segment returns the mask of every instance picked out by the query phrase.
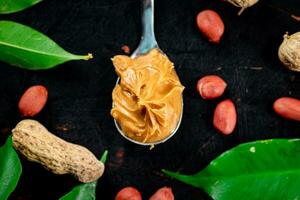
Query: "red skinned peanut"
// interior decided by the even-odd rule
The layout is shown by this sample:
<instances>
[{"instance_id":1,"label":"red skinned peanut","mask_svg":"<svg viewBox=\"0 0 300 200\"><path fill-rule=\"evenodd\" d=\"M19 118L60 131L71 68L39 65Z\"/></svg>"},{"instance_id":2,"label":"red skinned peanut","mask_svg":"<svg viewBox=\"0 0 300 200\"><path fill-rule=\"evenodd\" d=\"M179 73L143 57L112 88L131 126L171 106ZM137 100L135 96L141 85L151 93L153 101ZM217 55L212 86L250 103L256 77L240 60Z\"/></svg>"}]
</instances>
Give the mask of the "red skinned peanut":
<instances>
[{"instance_id":1,"label":"red skinned peanut","mask_svg":"<svg viewBox=\"0 0 300 200\"><path fill-rule=\"evenodd\" d=\"M232 133L236 125L237 119L237 115L235 106L233 102L229 99L228 99L219 103L216 108L214 113L214 117L213 121L214 127L220 131L222 133L226 135L228 135Z\"/></svg>"},{"instance_id":2,"label":"red skinned peanut","mask_svg":"<svg viewBox=\"0 0 300 200\"><path fill-rule=\"evenodd\" d=\"M149 200L173 200L175 199L171 188L167 187L163 187L161 188L154 193L150 198Z\"/></svg>"},{"instance_id":3,"label":"red skinned peanut","mask_svg":"<svg viewBox=\"0 0 300 200\"><path fill-rule=\"evenodd\" d=\"M115 200L142 200L142 197L140 193L136 188L132 187L126 187L122 189L117 193L117 194L115 198Z\"/></svg>"},{"instance_id":4,"label":"red skinned peanut","mask_svg":"<svg viewBox=\"0 0 300 200\"><path fill-rule=\"evenodd\" d=\"M293 120L300 121L300 100L294 98L288 97L281 97L274 102L273 107L274 111L279 115L285 118Z\"/></svg>"},{"instance_id":5,"label":"red skinned peanut","mask_svg":"<svg viewBox=\"0 0 300 200\"><path fill-rule=\"evenodd\" d=\"M224 24L219 14L212 10L203 10L205 11L201 11L197 16L197 23L198 27L203 34L207 37L210 42L215 43L219 43L222 36L224 32Z\"/></svg>"},{"instance_id":6,"label":"red skinned peanut","mask_svg":"<svg viewBox=\"0 0 300 200\"><path fill-rule=\"evenodd\" d=\"M27 117L32 117L36 115L42 110L45 105L47 101L48 95L48 93L47 88L41 85L36 85L28 88L24 93L19 101L18 108L19 106L19 110L22 116Z\"/></svg>"},{"instance_id":7,"label":"red skinned peanut","mask_svg":"<svg viewBox=\"0 0 300 200\"><path fill-rule=\"evenodd\" d=\"M226 82L220 77L216 75L208 75L203 77L198 81L197 85L197 89L200 95L203 99L214 99L220 97L224 92L227 86Z\"/></svg>"}]
</instances>

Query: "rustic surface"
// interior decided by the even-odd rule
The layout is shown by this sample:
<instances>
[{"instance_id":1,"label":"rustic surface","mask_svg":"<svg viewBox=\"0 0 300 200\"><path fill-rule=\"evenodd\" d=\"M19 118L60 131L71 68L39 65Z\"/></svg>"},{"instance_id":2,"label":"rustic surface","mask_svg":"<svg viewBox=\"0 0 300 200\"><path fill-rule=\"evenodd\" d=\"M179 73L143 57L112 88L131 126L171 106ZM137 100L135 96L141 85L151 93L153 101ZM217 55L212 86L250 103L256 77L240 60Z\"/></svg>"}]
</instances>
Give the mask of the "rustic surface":
<instances>
[{"instance_id":1,"label":"rustic surface","mask_svg":"<svg viewBox=\"0 0 300 200\"><path fill-rule=\"evenodd\" d=\"M300 137L300 123L282 119L272 112L272 104L275 99L282 96L289 96L300 98L300 74L288 71L280 62L276 53L286 31L293 33L300 30L300 22L290 16L290 14L300 15L300 2L296 0L262 0L254 6L246 10L241 16L237 17L238 8L219 0L156 0L156 27L157 39L160 46L174 62L182 82L186 89L184 93L185 108L183 122L177 134L166 143L158 146L152 150L129 143L119 135L109 114L111 105L111 93L117 78L109 58L122 52L121 47L126 43L132 51L139 43L140 29L140 0L46 0L30 9L16 14L0 16L0 19L9 19L29 25L48 35L66 49L75 53L93 53L95 58L91 61L69 62L51 70L34 72L23 70L1 63L0 74L0 117L1 145L13 126L21 119L17 109L18 100L26 88L35 84L44 84L49 90L49 100L45 108L36 119L42 122L49 130L68 141L84 145L99 157L106 148L110 151L106 172L97 189L98 198L110 200L121 187L132 185L140 189L145 200L161 186L172 186L177 200L209 200L206 194L199 190L165 177L159 172L161 168L191 173L201 169L222 152L240 143L258 139L277 138L291 138ZM56 200L78 183L75 179L69 176L60 176L51 174L37 164L22 159L23 173L18 186L10 199L45 200ZM200 34L196 27L195 17L198 12L207 8L212 8L218 12L225 21L225 33L220 45L212 45ZM215 106L219 101L230 97L235 102L238 112L238 125L232 136L225 137L216 132L212 124L212 114ZM208 101L202 100L195 90L198 77L208 74L216 74L221 76L228 82L228 89L220 100Z\"/></svg>"}]
</instances>

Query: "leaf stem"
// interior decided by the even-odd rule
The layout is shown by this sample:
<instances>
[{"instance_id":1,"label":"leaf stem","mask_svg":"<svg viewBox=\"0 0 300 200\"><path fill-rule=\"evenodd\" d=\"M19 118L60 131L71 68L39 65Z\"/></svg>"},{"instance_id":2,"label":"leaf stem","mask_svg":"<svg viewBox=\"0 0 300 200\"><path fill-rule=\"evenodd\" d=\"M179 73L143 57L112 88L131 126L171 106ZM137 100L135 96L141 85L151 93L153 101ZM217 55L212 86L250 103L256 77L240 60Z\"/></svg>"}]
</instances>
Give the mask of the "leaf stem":
<instances>
[{"instance_id":1,"label":"leaf stem","mask_svg":"<svg viewBox=\"0 0 300 200\"><path fill-rule=\"evenodd\" d=\"M182 175L176 172L174 172L164 169L160 170L166 175L170 177L174 178L181 181L185 183L186 183L190 184L185 180L190 177L186 175Z\"/></svg>"},{"instance_id":2,"label":"leaf stem","mask_svg":"<svg viewBox=\"0 0 300 200\"><path fill-rule=\"evenodd\" d=\"M93 55L90 53L88 53L85 57L84 55L84 60L88 60L93 59Z\"/></svg>"}]
</instances>

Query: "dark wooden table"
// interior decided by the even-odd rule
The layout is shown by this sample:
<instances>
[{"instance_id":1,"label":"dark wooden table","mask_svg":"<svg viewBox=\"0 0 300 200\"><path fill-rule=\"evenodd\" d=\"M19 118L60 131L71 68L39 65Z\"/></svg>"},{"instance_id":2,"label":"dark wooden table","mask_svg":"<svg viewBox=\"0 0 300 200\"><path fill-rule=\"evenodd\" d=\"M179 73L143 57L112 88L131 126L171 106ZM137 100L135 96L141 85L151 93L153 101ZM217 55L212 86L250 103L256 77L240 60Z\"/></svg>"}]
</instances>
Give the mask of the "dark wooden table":
<instances>
[{"instance_id":1,"label":"dark wooden table","mask_svg":"<svg viewBox=\"0 0 300 200\"><path fill-rule=\"evenodd\" d=\"M287 31L293 33L300 30L300 22L290 17L290 14L300 15L300 2L296 0L262 0L255 6L247 10L238 18L238 9L220 0L156 0L156 32L158 43L174 63L183 84L186 88L184 92L184 116L182 124L176 135L164 144L156 146L153 150L130 143L122 138L116 130L110 113L111 103L111 93L117 77L114 71L110 58L117 54L122 54L121 46L127 44L133 49L138 45L140 34L140 0L46 0L41 3L23 12L0 16L0 20L13 20L30 26L48 35L68 51L80 54L93 53L95 58L91 61L70 62L46 71L26 71L0 62L0 140L2 144L12 128L21 120L17 107L18 100L26 88L35 84L44 84L49 90L49 100L45 108L36 119L43 123L50 131L68 141L84 145L99 157L106 148L110 151L106 171L97 188L97 199L111 200L119 189L126 186L135 186L141 191L145 200L161 186L172 186L177 200L206 200L210 199L204 192L163 176L160 172L161 167L186 173L193 173L205 167L210 161L223 152L243 142L271 138L293 138L300 137L300 123L282 119L273 113L272 104L275 99L282 96L289 96L300 98L300 75L284 68L278 59L277 50L283 35ZM23 173L16 190L9 199L26 200L56 200L78 183L73 177L53 175L39 165L22 159ZM199 32L195 24L195 17L200 10L211 8L221 15L225 24L225 33L219 46L209 43ZM214 108L219 101L230 97L235 103L238 110L238 124L233 134L229 138L219 134L212 126L212 117ZM208 74L216 74L221 76L228 82L228 89L221 99L213 101L205 101L200 98L195 88L198 78Z\"/></svg>"}]
</instances>

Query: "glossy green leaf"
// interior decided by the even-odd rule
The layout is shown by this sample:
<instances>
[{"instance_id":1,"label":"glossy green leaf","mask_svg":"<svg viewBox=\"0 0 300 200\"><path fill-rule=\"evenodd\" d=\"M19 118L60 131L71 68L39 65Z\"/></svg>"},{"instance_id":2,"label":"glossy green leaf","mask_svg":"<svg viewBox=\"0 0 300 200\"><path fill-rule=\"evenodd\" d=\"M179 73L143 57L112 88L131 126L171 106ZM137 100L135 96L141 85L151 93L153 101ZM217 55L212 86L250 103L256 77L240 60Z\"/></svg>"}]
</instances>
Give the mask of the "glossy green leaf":
<instances>
[{"instance_id":1,"label":"glossy green leaf","mask_svg":"<svg viewBox=\"0 0 300 200\"><path fill-rule=\"evenodd\" d=\"M94 182L82 184L74 187L71 191L59 199L62 200L95 200L96 198L96 191L97 181L94 181ZM107 149L103 154L100 160L101 162L105 163L107 158L108 153Z\"/></svg>"},{"instance_id":2,"label":"glossy green leaf","mask_svg":"<svg viewBox=\"0 0 300 200\"><path fill-rule=\"evenodd\" d=\"M27 69L33 70L37 70L48 69L53 67L59 64L72 60L81 60L79 59L87 60L93 57L89 54L84 56L71 54L63 49L59 46L52 40L43 34L31 28L21 24L9 21L0 21L0 61L6 62L12 65Z\"/></svg>"},{"instance_id":3,"label":"glossy green leaf","mask_svg":"<svg viewBox=\"0 0 300 200\"><path fill-rule=\"evenodd\" d=\"M12 143L12 138L13 137L9 136L5 144L1 147L0 148L0 199L2 200L6 200L9 196L14 190L17 185L17 184L22 172L22 168L21 163L16 152L13 148Z\"/></svg>"},{"instance_id":4,"label":"glossy green leaf","mask_svg":"<svg viewBox=\"0 0 300 200\"><path fill-rule=\"evenodd\" d=\"M0 0L0 14L7 14L17 12L23 10L36 4L42 1L43 0Z\"/></svg>"},{"instance_id":5,"label":"glossy green leaf","mask_svg":"<svg viewBox=\"0 0 300 200\"><path fill-rule=\"evenodd\" d=\"M215 200L295 200L300 199L300 139L275 139L273 140L267 140L248 143L240 145L224 153L211 162L205 169L193 175L182 175L178 173L162 170L165 174L176 179L204 190Z\"/></svg>"}]
</instances>

